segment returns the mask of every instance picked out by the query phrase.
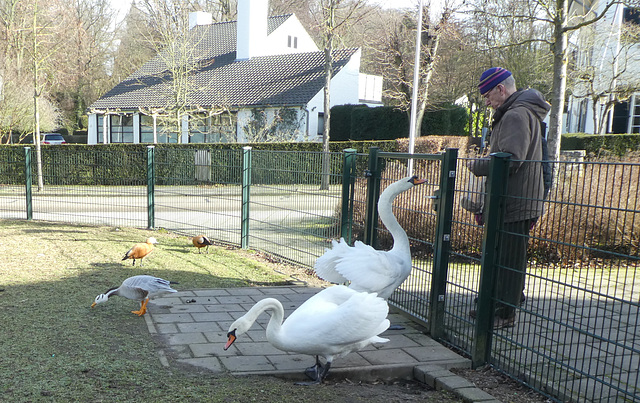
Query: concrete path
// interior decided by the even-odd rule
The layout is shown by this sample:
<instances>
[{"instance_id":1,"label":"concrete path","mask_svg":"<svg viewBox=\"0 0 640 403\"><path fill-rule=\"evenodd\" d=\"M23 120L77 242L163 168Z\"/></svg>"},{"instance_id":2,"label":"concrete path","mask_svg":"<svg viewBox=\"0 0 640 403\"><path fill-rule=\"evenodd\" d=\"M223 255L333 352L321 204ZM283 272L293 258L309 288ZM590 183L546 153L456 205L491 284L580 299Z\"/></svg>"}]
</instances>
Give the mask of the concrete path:
<instances>
[{"instance_id":1,"label":"concrete path","mask_svg":"<svg viewBox=\"0 0 640 403\"><path fill-rule=\"evenodd\" d=\"M279 299L285 308L285 317L321 289L301 286L283 286L279 287L254 287L184 291L154 300L149 306L149 312L145 317L150 333L158 338L167 347L161 357L163 364L169 367L173 361L201 367L219 374L276 376L292 380L305 380L303 370L314 364L314 357L284 352L276 349L266 341L265 328L270 316L264 313L248 332L240 337L228 351L223 350L228 329L232 322L243 314L258 301L267 297ZM381 335L391 341L376 347L371 347L334 361L327 380L348 378L353 381L365 381L401 379L416 379L438 389L450 390L467 402L498 402L495 398L479 389L465 379L452 373L449 368L470 368L470 361L462 357L425 335L421 327L404 316L392 312L389 316L391 323L405 326L404 330L388 330Z\"/></svg>"}]
</instances>

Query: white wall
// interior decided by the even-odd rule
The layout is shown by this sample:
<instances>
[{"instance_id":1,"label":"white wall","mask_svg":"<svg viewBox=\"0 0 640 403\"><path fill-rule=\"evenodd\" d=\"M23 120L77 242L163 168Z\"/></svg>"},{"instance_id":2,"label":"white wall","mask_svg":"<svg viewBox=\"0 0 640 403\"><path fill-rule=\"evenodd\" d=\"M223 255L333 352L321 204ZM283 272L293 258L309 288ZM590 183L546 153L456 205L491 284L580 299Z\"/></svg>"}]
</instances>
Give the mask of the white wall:
<instances>
[{"instance_id":1,"label":"white wall","mask_svg":"<svg viewBox=\"0 0 640 403\"><path fill-rule=\"evenodd\" d=\"M578 71L583 70L593 69L594 75L593 86L578 83L571 88L566 129L569 132L583 131L587 133L595 133L593 100L588 96L593 93L606 93L616 86L627 85L633 87L640 86L640 44L636 44L630 47L624 45L620 28L622 23L624 6L620 3L610 8L605 17L591 26L584 27L571 39L577 55L576 63ZM596 116L599 120L604 110L603 103L599 103L596 107ZM603 10L604 2L598 2L598 12ZM578 126L580 122L584 122L583 127ZM603 124L607 125L606 117Z\"/></svg>"},{"instance_id":2,"label":"white wall","mask_svg":"<svg viewBox=\"0 0 640 403\"><path fill-rule=\"evenodd\" d=\"M359 76L359 98L360 102L366 103L377 104L382 104L382 91L383 77L374 75L365 74L361 73Z\"/></svg>"},{"instance_id":3,"label":"white wall","mask_svg":"<svg viewBox=\"0 0 640 403\"><path fill-rule=\"evenodd\" d=\"M332 78L331 87L330 103L331 107L338 105L351 104L359 104L359 73L361 54L359 49L352 57L350 61ZM308 133L310 141L321 141L322 137L317 135L318 125L318 113L322 113L324 109L324 92L322 89L312 98L308 105L309 117Z\"/></svg>"},{"instance_id":4,"label":"white wall","mask_svg":"<svg viewBox=\"0 0 640 403\"><path fill-rule=\"evenodd\" d=\"M98 134L97 125L97 116L95 113L92 113L88 114L88 133L87 144L97 144L97 132Z\"/></svg>"},{"instance_id":5,"label":"white wall","mask_svg":"<svg viewBox=\"0 0 640 403\"><path fill-rule=\"evenodd\" d=\"M242 60L257 56L261 56L265 54L267 31L268 5L268 0L238 0L237 11L237 59Z\"/></svg>"},{"instance_id":6,"label":"white wall","mask_svg":"<svg viewBox=\"0 0 640 403\"><path fill-rule=\"evenodd\" d=\"M310 52L318 51L319 49L309 34L296 17L293 15L280 26L271 33L268 37L264 55L273 55ZM297 47L293 46L294 42L294 38L297 38ZM291 38L291 46L289 46L289 38Z\"/></svg>"}]
</instances>

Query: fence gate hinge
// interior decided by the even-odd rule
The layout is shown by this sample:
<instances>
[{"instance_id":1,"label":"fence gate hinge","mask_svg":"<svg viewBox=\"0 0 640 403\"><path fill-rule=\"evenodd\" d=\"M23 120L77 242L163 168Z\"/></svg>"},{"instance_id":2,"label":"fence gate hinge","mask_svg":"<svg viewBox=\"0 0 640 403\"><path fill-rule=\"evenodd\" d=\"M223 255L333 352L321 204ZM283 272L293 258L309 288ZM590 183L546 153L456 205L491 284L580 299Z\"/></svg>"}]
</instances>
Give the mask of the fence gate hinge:
<instances>
[{"instance_id":1,"label":"fence gate hinge","mask_svg":"<svg viewBox=\"0 0 640 403\"><path fill-rule=\"evenodd\" d=\"M450 170L449 173L449 178L455 178L456 176L456 171L454 170Z\"/></svg>"},{"instance_id":2,"label":"fence gate hinge","mask_svg":"<svg viewBox=\"0 0 640 403\"><path fill-rule=\"evenodd\" d=\"M450 234L444 234L443 237L443 241L447 242L450 241Z\"/></svg>"}]
</instances>

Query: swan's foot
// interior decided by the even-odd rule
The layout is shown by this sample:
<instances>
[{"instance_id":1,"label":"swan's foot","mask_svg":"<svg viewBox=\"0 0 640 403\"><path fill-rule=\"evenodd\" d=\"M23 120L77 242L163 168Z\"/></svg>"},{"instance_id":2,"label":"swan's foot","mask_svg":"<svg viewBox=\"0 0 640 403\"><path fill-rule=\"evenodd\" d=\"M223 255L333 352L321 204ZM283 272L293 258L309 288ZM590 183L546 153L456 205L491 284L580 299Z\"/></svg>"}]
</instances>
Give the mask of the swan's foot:
<instances>
[{"instance_id":1,"label":"swan's foot","mask_svg":"<svg viewBox=\"0 0 640 403\"><path fill-rule=\"evenodd\" d=\"M311 382L299 382L295 385L309 386L311 385L322 384L328 373L332 362L327 362L324 367L320 364L318 359L315 366L306 369L305 374L310 377L309 372L311 370L315 371L317 375L316 379Z\"/></svg>"},{"instance_id":2,"label":"swan's foot","mask_svg":"<svg viewBox=\"0 0 640 403\"><path fill-rule=\"evenodd\" d=\"M314 366L306 368L304 372L306 376L310 379L314 381L318 379L319 375L323 370L323 367L320 362L318 356L316 356L316 362Z\"/></svg>"},{"instance_id":3,"label":"swan's foot","mask_svg":"<svg viewBox=\"0 0 640 403\"><path fill-rule=\"evenodd\" d=\"M404 330L405 328L404 326L400 325L390 325L387 330Z\"/></svg>"}]
</instances>

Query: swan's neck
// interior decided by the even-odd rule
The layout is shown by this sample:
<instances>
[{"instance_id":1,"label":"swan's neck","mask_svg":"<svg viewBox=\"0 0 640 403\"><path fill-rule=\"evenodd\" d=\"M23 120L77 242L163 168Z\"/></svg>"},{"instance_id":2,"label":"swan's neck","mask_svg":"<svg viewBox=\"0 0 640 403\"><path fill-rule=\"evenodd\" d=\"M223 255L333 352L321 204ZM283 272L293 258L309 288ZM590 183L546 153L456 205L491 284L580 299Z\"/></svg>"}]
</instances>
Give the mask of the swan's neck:
<instances>
[{"instance_id":1,"label":"swan's neck","mask_svg":"<svg viewBox=\"0 0 640 403\"><path fill-rule=\"evenodd\" d=\"M378 213L381 220L393 237L394 243L392 250L409 250L409 242L407 234L400 225L393 213L392 206L393 200L402 192L388 187L380 196L378 204Z\"/></svg>"},{"instance_id":2,"label":"swan's neck","mask_svg":"<svg viewBox=\"0 0 640 403\"><path fill-rule=\"evenodd\" d=\"M261 300L252 307L244 316L250 327L263 312L269 311L271 316L267 326L266 332L267 340L272 342L278 338L284 317L284 309L281 303L277 299L271 298L268 298Z\"/></svg>"}]
</instances>

